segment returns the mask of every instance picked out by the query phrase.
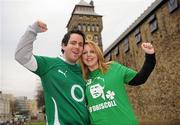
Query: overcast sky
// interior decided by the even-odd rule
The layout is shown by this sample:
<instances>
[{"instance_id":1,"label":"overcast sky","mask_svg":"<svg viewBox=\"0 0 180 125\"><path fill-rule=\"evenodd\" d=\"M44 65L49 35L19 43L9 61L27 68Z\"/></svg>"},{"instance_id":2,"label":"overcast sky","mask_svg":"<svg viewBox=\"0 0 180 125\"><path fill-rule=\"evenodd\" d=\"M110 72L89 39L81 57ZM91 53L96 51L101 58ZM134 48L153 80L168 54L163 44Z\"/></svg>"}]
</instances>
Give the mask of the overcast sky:
<instances>
[{"instance_id":1,"label":"overcast sky","mask_svg":"<svg viewBox=\"0 0 180 125\"><path fill-rule=\"evenodd\" d=\"M66 28L67 22L68 22L75 4L78 4L80 0L0 0L0 91L3 91L3 93L10 93L16 96L26 96L32 99L36 93L36 89L38 85L38 77L23 67L14 60L14 55L15 49L19 39L25 31L28 25L32 24L35 20L41 20L45 22L48 27L48 31L44 33L39 34L35 43L34 44L34 53L39 55L48 56L58 56L60 53L60 42L63 36L67 29ZM103 27L102 36L103 48L104 50L130 25L141 15L154 0L94 0L95 12L103 16ZM90 3L90 0L85 0L86 2Z\"/></svg>"}]
</instances>

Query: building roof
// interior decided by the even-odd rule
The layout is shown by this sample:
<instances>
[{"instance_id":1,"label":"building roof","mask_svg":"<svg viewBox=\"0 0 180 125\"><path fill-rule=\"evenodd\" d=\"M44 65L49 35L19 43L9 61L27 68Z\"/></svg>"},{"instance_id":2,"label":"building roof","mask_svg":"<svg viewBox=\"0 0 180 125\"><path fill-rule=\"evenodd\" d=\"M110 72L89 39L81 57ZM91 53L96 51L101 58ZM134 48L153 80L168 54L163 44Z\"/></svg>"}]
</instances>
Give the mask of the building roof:
<instances>
[{"instance_id":1,"label":"building roof","mask_svg":"<svg viewBox=\"0 0 180 125\"><path fill-rule=\"evenodd\" d=\"M87 15L92 16L90 15L94 16L101 17L103 16L98 14L94 11L94 5L92 4L94 4L92 0L90 1L92 2L88 3L83 0L82 0L77 4L76 4L72 12L72 14L70 18L66 27L68 27L69 24L71 20L73 15Z\"/></svg>"},{"instance_id":2,"label":"building roof","mask_svg":"<svg viewBox=\"0 0 180 125\"><path fill-rule=\"evenodd\" d=\"M92 6L92 5L88 3L83 0L82 0L76 5L85 6Z\"/></svg>"},{"instance_id":3,"label":"building roof","mask_svg":"<svg viewBox=\"0 0 180 125\"><path fill-rule=\"evenodd\" d=\"M101 15L100 15L93 11L80 11L76 10L76 12L75 10L73 14L77 15L75 14L80 15L86 15L99 16L103 16Z\"/></svg>"},{"instance_id":4,"label":"building roof","mask_svg":"<svg viewBox=\"0 0 180 125\"><path fill-rule=\"evenodd\" d=\"M76 5L72 13L72 14L87 15L100 16L102 15L100 15L96 13L95 13L94 9L94 5L90 3L92 2L94 1L92 1L89 3L88 3L83 0L82 0L77 4ZM89 9L76 9L79 8L84 8L85 7Z\"/></svg>"}]
</instances>

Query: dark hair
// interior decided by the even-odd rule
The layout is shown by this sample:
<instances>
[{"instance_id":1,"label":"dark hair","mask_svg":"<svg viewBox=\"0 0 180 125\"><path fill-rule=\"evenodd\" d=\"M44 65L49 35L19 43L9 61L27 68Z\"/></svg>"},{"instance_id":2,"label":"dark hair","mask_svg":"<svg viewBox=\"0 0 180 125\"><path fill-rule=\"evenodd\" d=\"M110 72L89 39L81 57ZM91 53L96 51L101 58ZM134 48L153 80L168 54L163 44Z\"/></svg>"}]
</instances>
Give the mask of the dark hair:
<instances>
[{"instance_id":1,"label":"dark hair","mask_svg":"<svg viewBox=\"0 0 180 125\"><path fill-rule=\"evenodd\" d=\"M82 36L83 38L83 45L84 47L85 39L85 35L82 31L75 29L72 30L67 32L64 36L62 40L61 45L67 46L68 42L70 38L71 34L78 34ZM61 49L61 52L64 53L64 51L65 50Z\"/></svg>"}]
</instances>

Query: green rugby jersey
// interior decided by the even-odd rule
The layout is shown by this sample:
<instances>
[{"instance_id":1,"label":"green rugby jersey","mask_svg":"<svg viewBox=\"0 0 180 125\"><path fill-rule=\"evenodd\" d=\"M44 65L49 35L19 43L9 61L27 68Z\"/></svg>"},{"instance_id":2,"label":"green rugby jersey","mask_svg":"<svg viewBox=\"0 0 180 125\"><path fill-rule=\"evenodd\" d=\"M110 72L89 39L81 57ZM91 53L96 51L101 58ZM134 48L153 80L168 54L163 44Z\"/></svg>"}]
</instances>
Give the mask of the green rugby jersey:
<instances>
[{"instance_id":1,"label":"green rugby jersey","mask_svg":"<svg viewBox=\"0 0 180 125\"><path fill-rule=\"evenodd\" d=\"M137 73L137 72L118 63L114 62L113 61L110 65L108 72L104 74L101 73L99 69L96 70L92 72L88 75L88 78L86 88L86 96L88 103L88 108L89 108L91 124L94 125L136 125L138 124L138 120L137 120L133 111L133 109L130 103L126 92L125 85L127 83L134 78Z\"/></svg>"},{"instance_id":2,"label":"green rugby jersey","mask_svg":"<svg viewBox=\"0 0 180 125\"><path fill-rule=\"evenodd\" d=\"M71 65L65 62L61 59L57 57L57 58L44 57L40 56L35 56L36 60L37 60L38 68L34 73L40 76L42 83L42 84L44 91L45 101L46 113L47 121L48 125L89 125L89 115L84 97L85 83L82 78L80 67L79 65L75 64L76 65Z\"/></svg>"}]
</instances>

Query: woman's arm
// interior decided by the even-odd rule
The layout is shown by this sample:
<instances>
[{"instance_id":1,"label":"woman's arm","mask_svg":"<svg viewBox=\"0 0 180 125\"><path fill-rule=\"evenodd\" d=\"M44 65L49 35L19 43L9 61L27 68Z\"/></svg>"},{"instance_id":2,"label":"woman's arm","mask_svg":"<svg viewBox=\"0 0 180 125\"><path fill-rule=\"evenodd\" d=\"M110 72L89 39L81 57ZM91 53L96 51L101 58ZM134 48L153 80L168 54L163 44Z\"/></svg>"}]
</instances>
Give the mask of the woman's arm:
<instances>
[{"instance_id":1,"label":"woman's arm","mask_svg":"<svg viewBox=\"0 0 180 125\"><path fill-rule=\"evenodd\" d=\"M146 81L153 70L155 66L156 63L155 54L146 54L145 56L145 60L144 64L141 69L137 74L128 84L134 86L140 85L146 82Z\"/></svg>"}]
</instances>

